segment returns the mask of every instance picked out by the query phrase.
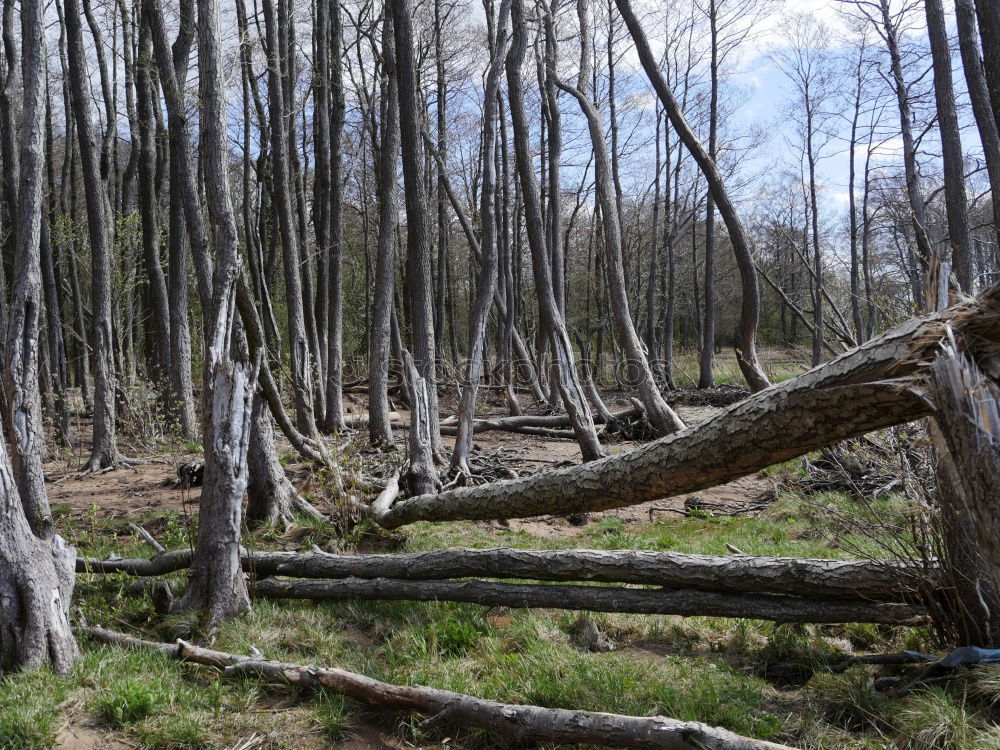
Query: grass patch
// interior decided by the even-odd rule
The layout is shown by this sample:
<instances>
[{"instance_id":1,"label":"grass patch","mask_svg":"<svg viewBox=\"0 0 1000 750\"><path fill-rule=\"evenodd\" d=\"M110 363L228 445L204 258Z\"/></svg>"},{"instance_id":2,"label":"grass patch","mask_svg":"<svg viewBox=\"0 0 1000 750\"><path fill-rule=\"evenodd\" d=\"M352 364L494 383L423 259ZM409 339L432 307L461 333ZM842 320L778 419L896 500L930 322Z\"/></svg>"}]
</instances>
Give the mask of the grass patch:
<instances>
[{"instance_id":1,"label":"grass patch","mask_svg":"<svg viewBox=\"0 0 1000 750\"><path fill-rule=\"evenodd\" d=\"M254 602L252 611L225 623L212 637L212 647L241 654L258 647L267 657L298 663L338 666L396 684L421 684L502 701L697 720L750 736L809 748L943 747L1000 749L1000 733L991 722L1000 717L1000 668L977 669L965 695L943 690L893 701L873 691L871 668L856 667L839 676L822 670L852 651L928 650L918 630L867 625L776 627L768 622L595 613L591 618L616 649L595 654L576 646L570 632L577 613L542 610L488 610L474 605L443 602ZM418 718L374 713L337 695L223 679L210 670L173 661L162 655L87 645L82 662L67 681L44 672L0 680L0 748L49 748L62 721L61 706L70 700L128 742L147 749L229 747L257 732L267 747L312 750L340 740L355 722L376 719L404 740L418 745L451 736L453 748L475 748L489 743L483 734L450 726L422 734ZM758 517L662 517L651 523L628 523L615 516L601 517L574 534L544 536L478 523L418 523L391 534L364 524L345 537L306 521L288 533L269 528L246 536L245 545L253 550L332 543L343 549L419 551L453 546L670 550L723 555L729 543L748 553L805 557L854 557L864 537L836 537L824 507L848 508L849 498L829 493L809 498L785 490L769 510ZM167 641L180 636L204 643L196 617L158 618L147 595L130 594L128 576L80 576L75 603L89 620ZM83 555L147 556L150 552L121 519L104 519L95 514L74 520L67 515L61 528ZM170 548L187 547L193 531L182 514L160 512L138 519ZM762 664L795 663L818 671L802 689L778 688L760 677ZM778 477L798 471L800 463L792 462L772 472ZM879 512L896 512L898 505L889 498ZM183 570L168 577L183 585Z\"/></svg>"}]
</instances>

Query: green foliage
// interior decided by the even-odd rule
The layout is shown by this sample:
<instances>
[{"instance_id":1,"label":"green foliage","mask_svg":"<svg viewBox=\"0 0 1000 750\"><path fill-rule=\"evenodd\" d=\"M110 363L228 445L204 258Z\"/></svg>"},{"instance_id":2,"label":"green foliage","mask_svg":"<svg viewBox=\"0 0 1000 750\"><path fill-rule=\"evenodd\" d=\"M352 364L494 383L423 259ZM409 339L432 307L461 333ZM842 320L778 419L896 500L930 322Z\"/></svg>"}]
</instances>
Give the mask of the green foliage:
<instances>
[{"instance_id":1,"label":"green foliage","mask_svg":"<svg viewBox=\"0 0 1000 750\"><path fill-rule=\"evenodd\" d=\"M65 696L64 682L47 669L11 674L0 678L0 750L46 750L52 746L60 723L59 716L60 705Z\"/></svg>"},{"instance_id":2,"label":"green foliage","mask_svg":"<svg viewBox=\"0 0 1000 750\"><path fill-rule=\"evenodd\" d=\"M126 678L109 686L97 694L94 700L94 709L109 726L119 728L133 724L149 716L160 702L160 698L148 683L134 678Z\"/></svg>"},{"instance_id":3,"label":"green foliage","mask_svg":"<svg viewBox=\"0 0 1000 750\"><path fill-rule=\"evenodd\" d=\"M916 750L937 750L941 749L970 750L981 747L977 742L978 733L975 719L966 703L965 697L952 695L940 687L931 687L919 691L908 697L896 717L900 733L899 746Z\"/></svg>"},{"instance_id":4,"label":"green foliage","mask_svg":"<svg viewBox=\"0 0 1000 750\"><path fill-rule=\"evenodd\" d=\"M179 715L167 716L146 722L138 728L138 735L144 746L150 750L199 750L217 747L201 717L195 714L183 714Z\"/></svg>"}]
</instances>

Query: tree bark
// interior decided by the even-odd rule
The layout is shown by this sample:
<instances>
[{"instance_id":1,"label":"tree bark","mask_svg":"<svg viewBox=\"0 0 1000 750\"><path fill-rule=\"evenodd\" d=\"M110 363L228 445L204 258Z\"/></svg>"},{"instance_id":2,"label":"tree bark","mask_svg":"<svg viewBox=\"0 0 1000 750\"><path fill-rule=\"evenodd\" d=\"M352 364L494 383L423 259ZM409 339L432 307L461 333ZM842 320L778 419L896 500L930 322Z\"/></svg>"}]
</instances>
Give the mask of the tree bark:
<instances>
[{"instance_id":1,"label":"tree bark","mask_svg":"<svg viewBox=\"0 0 1000 750\"><path fill-rule=\"evenodd\" d=\"M245 516L247 524L250 528L288 522L292 520L292 502L297 493L294 487L288 479L277 455L271 418L266 399L259 393L254 396L247 458L248 464L247 503Z\"/></svg>"},{"instance_id":2,"label":"tree bark","mask_svg":"<svg viewBox=\"0 0 1000 750\"><path fill-rule=\"evenodd\" d=\"M198 0L198 48L200 103L200 137L207 188L206 199L215 238L216 254L212 280L212 308L205 344L203 421L204 425L205 469L200 505L198 536L188 586L176 608L207 610L207 624L211 629L221 621L250 607L239 559L242 499L247 486L247 453L252 420L251 415L259 363L239 362L233 354L242 354L233 341L236 318L235 302L237 279L240 272L239 245L226 165L227 134L219 23L219 0Z\"/></svg>"},{"instance_id":3,"label":"tree bark","mask_svg":"<svg viewBox=\"0 0 1000 750\"><path fill-rule=\"evenodd\" d=\"M379 522L388 528L420 520L493 519L602 510L698 490L729 481L837 441L925 416L929 409L918 393L920 366L929 361L950 322L981 354L999 338L988 322L1000 305L1000 288L996 287L973 302L902 324L870 342L811 371L747 398L707 421L626 453L594 463L542 473L531 477L474 488L461 488L435 495L398 501Z\"/></svg>"},{"instance_id":4,"label":"tree bark","mask_svg":"<svg viewBox=\"0 0 1000 750\"><path fill-rule=\"evenodd\" d=\"M277 599L339 600L346 599L381 600L452 601L473 603L489 607L541 608L644 614L727 617L769 620L777 622L808 622L821 623L866 622L889 624L920 624L925 618L919 607L901 603L875 603L858 600L826 600L780 595L705 592L688 589L643 589L597 586L510 584L479 581L411 581L383 578L348 578L334 581L294 580L269 578L255 583L254 597Z\"/></svg>"},{"instance_id":5,"label":"tree bark","mask_svg":"<svg viewBox=\"0 0 1000 750\"><path fill-rule=\"evenodd\" d=\"M329 130L329 219L328 302L327 335L328 344L326 384L326 411L325 428L330 431L340 431L345 428L342 397L343 361L343 288L342 277L343 233L343 187L342 144L346 109L342 70L343 38L340 4L334 1L330 4L329 33L329 96L331 107Z\"/></svg>"},{"instance_id":6,"label":"tree bark","mask_svg":"<svg viewBox=\"0 0 1000 750\"><path fill-rule=\"evenodd\" d=\"M683 429L684 424L663 398L656 383L647 357L632 320L626 288L621 231L612 180L612 166L609 160L601 117L591 101L590 9L587 0L578 0L577 7L581 30L581 61L577 88L559 82L560 86L576 98L587 120L595 162L595 185L600 203L606 257L609 264L609 288L612 310L620 342L630 369L637 371L637 376L631 384L636 387L650 422L659 434L664 435Z\"/></svg>"},{"instance_id":7,"label":"tree bark","mask_svg":"<svg viewBox=\"0 0 1000 750\"><path fill-rule=\"evenodd\" d=\"M959 621L964 643L989 648L1000 647L1000 617L997 613L1000 581L1000 516L996 509L996 488L1000 482L1000 389L970 358L959 351L954 340L949 339L931 365L930 379L936 429L933 433L946 535L956 535L951 541L950 563L957 566L957 594L970 604L952 616Z\"/></svg>"},{"instance_id":8,"label":"tree bark","mask_svg":"<svg viewBox=\"0 0 1000 750\"><path fill-rule=\"evenodd\" d=\"M416 69L414 36L410 0L391 0L392 10L400 128L400 142L402 161L407 230L406 284L414 363L426 383L429 411L427 418L432 450L436 453L443 452L438 424L437 383L435 370L433 288L430 266L430 253L426 223L427 206L423 176L421 145L421 128L422 116L418 101L418 73Z\"/></svg>"},{"instance_id":9,"label":"tree bark","mask_svg":"<svg viewBox=\"0 0 1000 750\"><path fill-rule=\"evenodd\" d=\"M454 548L415 553L373 554L343 554L249 551L241 555L243 570L257 577L274 576L319 579L360 578L385 578L415 581L440 580L471 577L574 582L586 581L657 586L719 593L782 594L828 600L865 600L873 602L896 602L912 600L916 583L937 584L935 577L928 581L928 567L919 561L805 559L742 555L714 556L628 550L540 550L505 548L480 549ZM190 550L176 550L145 558L76 559L76 572L96 574L123 573L144 577L161 576L190 566ZM387 485L383 506L388 508L398 492L398 483ZM373 505L373 513L379 514L379 499ZM932 577L940 572L931 568Z\"/></svg>"},{"instance_id":10,"label":"tree bark","mask_svg":"<svg viewBox=\"0 0 1000 750\"><path fill-rule=\"evenodd\" d=\"M946 209L952 254L951 263L961 288L968 293L973 293L971 242L965 184L964 159L952 77L951 50L942 0L925 0L924 4L933 65L934 91L941 139Z\"/></svg>"},{"instance_id":11,"label":"tree bark","mask_svg":"<svg viewBox=\"0 0 1000 750\"><path fill-rule=\"evenodd\" d=\"M421 494L435 493L441 486L435 466L430 410L429 386L417 369L409 352L404 351L403 355L411 418L408 430L409 456L409 467L405 476L405 483L410 492Z\"/></svg>"},{"instance_id":12,"label":"tree bark","mask_svg":"<svg viewBox=\"0 0 1000 750\"><path fill-rule=\"evenodd\" d=\"M312 371L309 341L306 328L300 267L301 259L297 229L294 221L292 199L293 186L288 163L289 146L288 125L289 115L282 82L287 75L288 62L282 53L281 32L287 12L284 0L278 0L276 9L274 0L262 0L267 35L266 46L268 61L268 107L270 126L270 159L273 198L281 243L288 317L288 333L291 377L297 429L308 437L315 438L317 434L313 410Z\"/></svg>"},{"instance_id":13,"label":"tree bark","mask_svg":"<svg viewBox=\"0 0 1000 750\"><path fill-rule=\"evenodd\" d=\"M79 653L69 623L69 608L73 590L75 550L54 533L42 468L43 443L38 384L38 331L41 306L41 270L40 249L43 199L45 50L44 3L39 0L21 0L21 18L24 82L18 198L16 279L7 335L5 378L8 395L8 422L15 461L12 468L4 442L0 439L0 669L49 665L60 674L68 674Z\"/></svg>"},{"instance_id":14,"label":"tree bark","mask_svg":"<svg viewBox=\"0 0 1000 750\"><path fill-rule=\"evenodd\" d=\"M881 33L886 43L889 54L893 89L895 94L900 122L900 131L902 142L906 189L910 207L910 215L921 272L926 274L933 253L927 233L926 211L921 187L916 155L916 145L912 131L912 119L909 92L903 73L901 53L899 47L898 31L891 14L889 0L878 0L881 13Z\"/></svg>"},{"instance_id":15,"label":"tree bark","mask_svg":"<svg viewBox=\"0 0 1000 750\"><path fill-rule=\"evenodd\" d=\"M980 139L982 145L991 188L995 232L1000 241L1000 198L1000 132L995 114L990 102L990 92L981 60L977 31L976 10L973 0L955 0L955 13L959 47L969 96Z\"/></svg>"},{"instance_id":16,"label":"tree bark","mask_svg":"<svg viewBox=\"0 0 1000 750\"><path fill-rule=\"evenodd\" d=\"M470 314L469 347L459 403L459 420L455 444L451 459L451 469L467 474L472 472L468 462L472 444L476 399L482 373L488 315L496 290L498 271L498 241L495 209L496 167L494 156L497 134L496 117L499 86L508 47L507 38L507 24L510 0L501 0L491 61L486 76L482 123L482 142L483 160L480 209L481 236L479 257L480 271L476 287L476 296Z\"/></svg>"},{"instance_id":17,"label":"tree bark","mask_svg":"<svg viewBox=\"0 0 1000 750\"><path fill-rule=\"evenodd\" d=\"M396 244L395 239L396 217L396 172L399 148L399 127L397 85L391 11L387 0L383 24L383 63L385 79L382 95L381 143L376 159L376 174L379 223L376 247L376 264L369 349L369 372L368 430L371 444L392 448L393 444L392 430L389 418L388 381L390 354L391 317L394 301Z\"/></svg>"}]
</instances>

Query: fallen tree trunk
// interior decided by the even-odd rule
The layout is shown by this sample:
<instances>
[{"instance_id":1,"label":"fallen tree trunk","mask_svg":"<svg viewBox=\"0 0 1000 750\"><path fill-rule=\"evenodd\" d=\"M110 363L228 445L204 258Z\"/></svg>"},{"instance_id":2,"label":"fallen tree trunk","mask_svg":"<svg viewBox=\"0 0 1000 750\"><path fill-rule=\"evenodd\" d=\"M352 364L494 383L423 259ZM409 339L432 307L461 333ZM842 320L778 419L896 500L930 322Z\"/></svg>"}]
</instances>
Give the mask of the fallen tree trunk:
<instances>
[{"instance_id":1,"label":"fallen tree trunk","mask_svg":"<svg viewBox=\"0 0 1000 750\"><path fill-rule=\"evenodd\" d=\"M384 527L393 528L420 520L501 519L549 514L562 515L620 507L716 486L841 440L929 415L929 404L921 396L923 372L950 324L975 356L992 357L1000 339L1000 328L993 319L1000 305L1000 287L995 287L977 299L901 325L862 346L800 376L758 392L700 424L668 436L624 454L506 482L457 489L400 500L376 519Z\"/></svg>"},{"instance_id":2,"label":"fallen tree trunk","mask_svg":"<svg viewBox=\"0 0 1000 750\"><path fill-rule=\"evenodd\" d=\"M174 644L139 639L123 633L93 627L86 629L91 638L101 643L133 648L158 651L176 659L222 669L228 677L264 679L268 683L289 684L315 689L325 688L375 707L424 714L431 717L420 725L425 731L441 723L457 724L485 729L519 744L530 740L574 744L584 743L617 747L660 748L671 750L794 750L787 746L745 737L697 722L687 722L661 717L641 717L504 703L428 687L393 685L338 668L322 668L271 661L201 648L179 640Z\"/></svg>"},{"instance_id":3,"label":"fallen tree trunk","mask_svg":"<svg viewBox=\"0 0 1000 750\"><path fill-rule=\"evenodd\" d=\"M466 602L493 607L544 608L641 614L729 617L786 622L830 623L861 622L901 625L918 625L926 619L921 608L902 603L877 603L860 600L829 600L779 595L707 592L690 589L643 589L618 587L496 583L481 581L412 581L384 578L351 578L332 581L269 578L256 583L252 594L258 598L330 600L353 599L377 600L449 601Z\"/></svg>"},{"instance_id":4,"label":"fallen tree trunk","mask_svg":"<svg viewBox=\"0 0 1000 750\"><path fill-rule=\"evenodd\" d=\"M576 440L576 435L572 430L525 426L508 426L496 424L493 420L485 419L477 419L472 423L473 435L492 430L499 430L514 433L554 439L563 439ZM441 426L441 435L453 436L457 435L459 429L455 426Z\"/></svg>"},{"instance_id":5,"label":"fallen tree trunk","mask_svg":"<svg viewBox=\"0 0 1000 750\"><path fill-rule=\"evenodd\" d=\"M409 580L437 580L472 577L557 581L587 581L680 587L702 591L792 595L838 599L862 599L881 602L906 600L911 591L910 578L926 578L927 570L921 562L807 559L748 556L712 556L667 552L635 551L492 549L470 549L458 548L406 554L333 555L324 553L252 552L242 554L243 569L258 576L282 576L319 579L356 578L387 578ZM105 573L121 572L142 576L158 576L188 567L191 552L181 549L148 559L77 560L77 573ZM399 482L396 476L387 491L394 495Z\"/></svg>"}]
</instances>

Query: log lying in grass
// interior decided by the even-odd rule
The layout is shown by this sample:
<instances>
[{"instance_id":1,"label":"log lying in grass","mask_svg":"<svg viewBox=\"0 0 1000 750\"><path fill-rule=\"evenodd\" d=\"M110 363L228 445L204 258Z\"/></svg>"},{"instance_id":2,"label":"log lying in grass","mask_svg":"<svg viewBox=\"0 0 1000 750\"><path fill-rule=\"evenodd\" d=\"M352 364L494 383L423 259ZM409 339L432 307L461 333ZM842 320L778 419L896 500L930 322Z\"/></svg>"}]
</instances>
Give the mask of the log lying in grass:
<instances>
[{"instance_id":1,"label":"log lying in grass","mask_svg":"<svg viewBox=\"0 0 1000 750\"><path fill-rule=\"evenodd\" d=\"M621 587L494 583L483 581L412 581L382 578L365 579L352 577L333 581L270 578L258 581L251 591L252 596L264 598L330 600L353 599L380 600L453 601L517 608L545 608L641 614L730 617L785 622L833 623L860 622L916 626L927 619L920 608L903 603L878 603L859 600L831 600L779 595L707 592L690 589L642 589Z\"/></svg>"},{"instance_id":2,"label":"log lying in grass","mask_svg":"<svg viewBox=\"0 0 1000 750\"><path fill-rule=\"evenodd\" d=\"M748 556L706 556L671 552L574 550L482 549L456 548L416 553L337 555L323 553L251 552L243 554L243 569L258 575L324 579L355 578L387 578L411 580L435 580L474 577L554 581L590 581L679 587L704 591L796 595L821 598L899 601L908 597L910 578L926 578L928 570L919 562L809 559ZM97 573L125 572L133 575L158 576L187 567L191 553L181 550L146 559L77 560L77 571Z\"/></svg>"},{"instance_id":3,"label":"log lying in grass","mask_svg":"<svg viewBox=\"0 0 1000 750\"><path fill-rule=\"evenodd\" d=\"M746 556L706 556L670 552L573 550L481 549L457 548L407 554L329 555L325 554L255 553L248 560L258 574L308 578L389 578L413 580L434 580L473 577L558 581L592 581L680 587L708 591L792 594L816 597L866 599L889 601L905 598L903 582L910 575L923 575L926 571L917 564Z\"/></svg>"},{"instance_id":4,"label":"log lying in grass","mask_svg":"<svg viewBox=\"0 0 1000 750\"><path fill-rule=\"evenodd\" d=\"M393 685L337 668L322 668L269 661L201 648L179 641L175 644L153 642L98 628L88 628L89 635L99 642L133 648L156 650L178 659L223 669L231 677L256 677L271 683L286 683L311 688L325 688L375 707L423 714L431 717L420 726L425 729L444 722L483 729L514 742L539 741L567 744L592 744L619 747L685 750L793 750L787 746L745 737L700 723L680 721L663 717L642 717L515 704L507 704L429 687Z\"/></svg>"},{"instance_id":5,"label":"log lying in grass","mask_svg":"<svg viewBox=\"0 0 1000 750\"><path fill-rule=\"evenodd\" d=\"M77 573L85 573L108 574L121 572L129 575L144 576L159 576L190 567L192 555L191 550L174 550L157 555L151 558L121 558L113 557L105 559L87 558L77 558L75 568Z\"/></svg>"},{"instance_id":6,"label":"log lying in grass","mask_svg":"<svg viewBox=\"0 0 1000 750\"><path fill-rule=\"evenodd\" d=\"M929 415L929 405L922 396L923 374L950 326L971 347L971 356L993 357L1000 340L1000 329L995 320L1000 304L1000 286L994 287L975 300L926 317L909 321L856 349L802 375L759 392L730 407L709 420L623 454L515 480L399 500L375 520L387 529L422 520L501 519L595 511L631 505L719 485L838 441Z\"/></svg>"}]
</instances>

